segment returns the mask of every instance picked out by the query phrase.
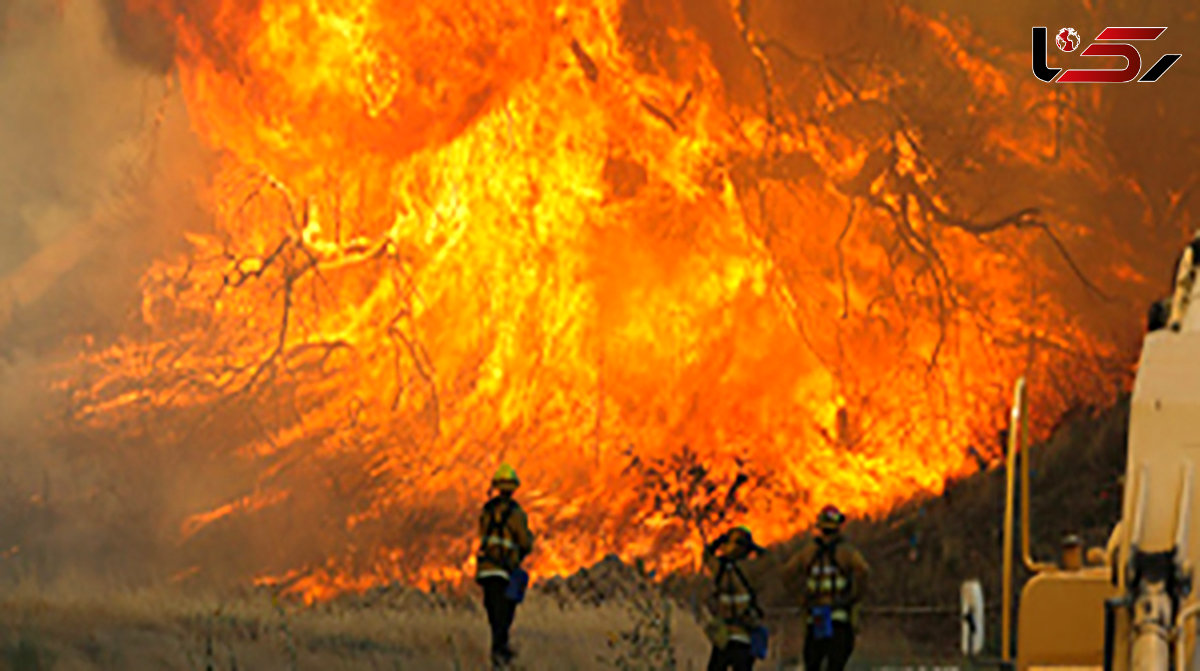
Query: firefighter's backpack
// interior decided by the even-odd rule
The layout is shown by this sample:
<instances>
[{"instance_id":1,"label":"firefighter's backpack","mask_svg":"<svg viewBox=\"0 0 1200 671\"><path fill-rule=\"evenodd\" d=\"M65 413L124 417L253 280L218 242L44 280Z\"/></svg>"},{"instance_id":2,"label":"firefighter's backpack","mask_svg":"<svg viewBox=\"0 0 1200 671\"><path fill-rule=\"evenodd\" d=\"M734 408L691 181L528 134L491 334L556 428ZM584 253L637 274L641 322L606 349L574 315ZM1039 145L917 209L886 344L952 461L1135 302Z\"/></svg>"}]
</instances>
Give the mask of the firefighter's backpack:
<instances>
[{"instance_id":1,"label":"firefighter's backpack","mask_svg":"<svg viewBox=\"0 0 1200 671\"><path fill-rule=\"evenodd\" d=\"M505 547L499 544L489 543L489 539L494 537L507 539L507 524L511 515L518 505L513 501L497 497L485 505L484 510L488 517L488 524L481 542L479 553L480 557L484 558L501 566L507 571L511 572L514 568L508 558L508 553ZM497 518L496 507L504 505L504 509Z\"/></svg>"}]
</instances>

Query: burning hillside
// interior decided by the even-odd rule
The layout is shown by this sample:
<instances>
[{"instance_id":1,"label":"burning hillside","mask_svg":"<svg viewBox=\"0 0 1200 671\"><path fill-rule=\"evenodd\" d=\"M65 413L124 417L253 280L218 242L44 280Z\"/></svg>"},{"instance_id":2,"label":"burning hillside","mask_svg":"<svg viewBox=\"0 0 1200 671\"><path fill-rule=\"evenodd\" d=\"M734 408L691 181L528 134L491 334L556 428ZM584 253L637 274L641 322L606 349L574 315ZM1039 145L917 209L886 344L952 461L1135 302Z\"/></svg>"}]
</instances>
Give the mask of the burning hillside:
<instances>
[{"instance_id":1,"label":"burning hillside","mask_svg":"<svg viewBox=\"0 0 1200 671\"><path fill-rule=\"evenodd\" d=\"M196 130L223 157L209 193L210 227L187 233L188 252L163 256L143 275L141 313L122 338L98 340L61 378L72 399L72 428L173 466L175 558L186 571L278 580L313 597L390 581L456 580L470 565L474 511L501 456L523 475L522 499L542 536L533 561L537 572L572 571L616 550L670 568L690 563L699 541L685 518L699 509L734 510L769 543L798 532L827 499L856 514L872 513L969 468L971 451L993 455L1012 378L1032 369L1042 427L1078 400L1103 401L1127 381L1145 298L1153 296L1182 234L1186 178L1173 183L1122 162L1120 141L1097 141L1122 123L1108 91L1053 88L1029 76L1027 25L995 44L970 17L948 17L916 2L673 1L331 2L280 0L129 0L127 27L161 23L174 45L174 65Z\"/></svg>"}]
</instances>

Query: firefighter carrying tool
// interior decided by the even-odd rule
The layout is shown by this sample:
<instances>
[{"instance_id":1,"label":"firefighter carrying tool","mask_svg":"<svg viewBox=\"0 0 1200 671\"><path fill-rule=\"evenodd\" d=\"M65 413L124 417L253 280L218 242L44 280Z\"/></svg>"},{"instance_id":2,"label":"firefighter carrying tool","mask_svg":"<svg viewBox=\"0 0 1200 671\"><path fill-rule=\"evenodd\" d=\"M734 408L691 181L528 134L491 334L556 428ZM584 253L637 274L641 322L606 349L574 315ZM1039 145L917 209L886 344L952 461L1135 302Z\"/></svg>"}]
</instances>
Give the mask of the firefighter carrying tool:
<instances>
[{"instance_id":1,"label":"firefighter carrying tool","mask_svg":"<svg viewBox=\"0 0 1200 671\"><path fill-rule=\"evenodd\" d=\"M841 529L846 517L835 506L827 505L819 513L817 523L820 535L806 543L784 570L794 586L799 581L803 581L801 592L807 622L804 649L804 666L807 671L821 671L822 664L828 659L827 671L843 671L853 650L858 622L858 606L866 590L869 567L861 553L842 536Z\"/></svg>"},{"instance_id":2,"label":"firefighter carrying tool","mask_svg":"<svg viewBox=\"0 0 1200 671\"><path fill-rule=\"evenodd\" d=\"M743 526L725 533L707 546L704 553L705 566L714 575L715 591L715 618L704 628L713 645L707 671L751 671L756 657L765 657L766 631L761 625L763 613L757 602L756 594L743 573L740 564L752 554L761 554L764 550L755 543L749 529Z\"/></svg>"},{"instance_id":3,"label":"firefighter carrying tool","mask_svg":"<svg viewBox=\"0 0 1200 671\"><path fill-rule=\"evenodd\" d=\"M485 504L479 520L479 529L481 540L477 561L476 582L483 588L485 608L491 630L491 651L493 664L501 667L513 658L514 654L509 645L509 631L514 620L517 604L521 600L528 578L520 564L532 550L534 537L529 529L526 514L512 496L520 484L516 471L509 464L502 464L493 478L492 486L498 493Z\"/></svg>"}]
</instances>

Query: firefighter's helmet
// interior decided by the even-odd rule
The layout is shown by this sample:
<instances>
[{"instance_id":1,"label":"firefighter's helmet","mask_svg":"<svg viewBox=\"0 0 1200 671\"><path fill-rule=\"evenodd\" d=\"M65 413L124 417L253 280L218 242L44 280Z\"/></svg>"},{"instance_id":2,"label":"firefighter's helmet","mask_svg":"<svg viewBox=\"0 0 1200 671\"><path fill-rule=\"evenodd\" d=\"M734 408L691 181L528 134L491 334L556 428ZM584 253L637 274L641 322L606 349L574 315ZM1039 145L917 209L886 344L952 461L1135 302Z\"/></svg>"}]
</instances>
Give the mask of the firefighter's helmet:
<instances>
[{"instance_id":1,"label":"firefighter's helmet","mask_svg":"<svg viewBox=\"0 0 1200 671\"><path fill-rule=\"evenodd\" d=\"M741 525L734 528L730 533L730 540L739 545L747 551L760 554L764 552L764 548L757 544L749 527L744 525Z\"/></svg>"},{"instance_id":2,"label":"firefighter's helmet","mask_svg":"<svg viewBox=\"0 0 1200 671\"><path fill-rule=\"evenodd\" d=\"M514 490L519 486L520 482L516 471L509 463L501 463L492 479L492 485L502 490Z\"/></svg>"},{"instance_id":3,"label":"firefighter's helmet","mask_svg":"<svg viewBox=\"0 0 1200 671\"><path fill-rule=\"evenodd\" d=\"M817 522L818 528L824 531L836 531L840 529L845 520L844 514L835 506L831 504L821 509L818 515Z\"/></svg>"}]
</instances>

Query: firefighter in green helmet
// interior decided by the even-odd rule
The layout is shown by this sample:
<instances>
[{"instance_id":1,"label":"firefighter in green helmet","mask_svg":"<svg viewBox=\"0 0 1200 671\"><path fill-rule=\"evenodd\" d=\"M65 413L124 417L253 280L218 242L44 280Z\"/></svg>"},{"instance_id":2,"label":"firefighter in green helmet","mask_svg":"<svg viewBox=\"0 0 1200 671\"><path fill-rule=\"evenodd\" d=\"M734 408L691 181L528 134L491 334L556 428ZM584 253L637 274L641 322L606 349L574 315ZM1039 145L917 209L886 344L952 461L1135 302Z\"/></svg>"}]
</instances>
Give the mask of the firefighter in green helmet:
<instances>
[{"instance_id":1,"label":"firefighter in green helmet","mask_svg":"<svg viewBox=\"0 0 1200 671\"><path fill-rule=\"evenodd\" d=\"M713 644L707 671L751 671L756 657L752 644L754 637L766 631L762 627L763 612L758 605L756 593L743 572L743 563L753 554L761 554L764 550L755 543L748 527L740 526L723 534L704 549L705 568L713 575L715 586L714 618L706 628L706 633Z\"/></svg>"},{"instance_id":2,"label":"firefighter in green helmet","mask_svg":"<svg viewBox=\"0 0 1200 671\"><path fill-rule=\"evenodd\" d=\"M485 606L491 631L491 651L493 664L500 667L506 664L515 656L509 644L509 633L524 586L515 584L524 573L520 564L532 550L534 538L528 526L528 517L512 496L520 485L515 468L505 463L500 466L492 480L492 487L497 493L485 504L479 519L480 548L477 557L476 581L483 589Z\"/></svg>"}]
</instances>

